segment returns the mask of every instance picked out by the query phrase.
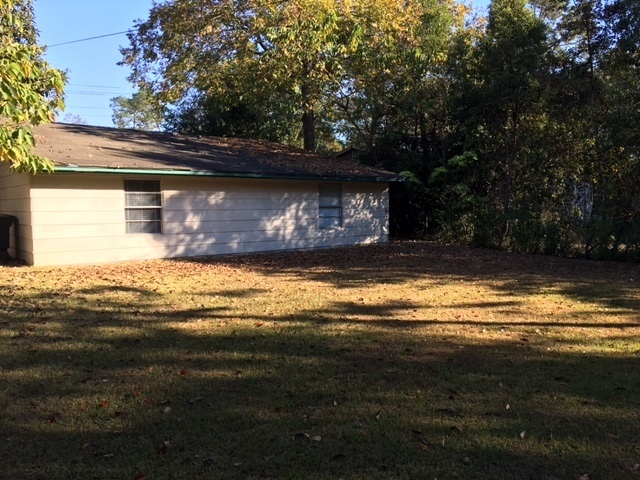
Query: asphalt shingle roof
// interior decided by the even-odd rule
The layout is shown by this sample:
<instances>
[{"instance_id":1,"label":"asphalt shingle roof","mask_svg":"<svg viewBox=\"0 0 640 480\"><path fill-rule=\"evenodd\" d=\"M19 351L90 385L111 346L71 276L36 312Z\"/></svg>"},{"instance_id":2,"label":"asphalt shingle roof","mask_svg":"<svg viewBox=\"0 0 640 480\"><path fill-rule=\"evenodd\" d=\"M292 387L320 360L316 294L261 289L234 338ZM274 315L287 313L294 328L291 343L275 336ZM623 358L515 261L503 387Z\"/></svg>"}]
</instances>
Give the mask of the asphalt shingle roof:
<instances>
[{"instance_id":1,"label":"asphalt shingle roof","mask_svg":"<svg viewBox=\"0 0 640 480\"><path fill-rule=\"evenodd\" d=\"M245 175L290 178L326 178L383 181L398 181L398 175L379 169L347 160L328 157L270 142L212 137L201 137L103 127L56 123L38 126L33 129L36 142L34 153L51 159L57 167L78 167L79 172L84 167L122 169L157 170L164 173L174 171L207 173L238 176Z\"/></svg>"}]
</instances>

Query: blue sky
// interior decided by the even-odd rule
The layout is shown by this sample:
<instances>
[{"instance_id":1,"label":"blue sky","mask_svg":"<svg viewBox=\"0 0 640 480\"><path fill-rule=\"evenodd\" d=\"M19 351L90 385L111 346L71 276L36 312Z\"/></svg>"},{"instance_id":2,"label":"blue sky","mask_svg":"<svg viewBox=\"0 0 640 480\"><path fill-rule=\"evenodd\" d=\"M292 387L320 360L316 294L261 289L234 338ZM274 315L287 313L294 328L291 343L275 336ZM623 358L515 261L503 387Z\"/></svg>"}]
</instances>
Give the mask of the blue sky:
<instances>
[{"instance_id":1,"label":"blue sky","mask_svg":"<svg viewBox=\"0 0 640 480\"><path fill-rule=\"evenodd\" d=\"M146 19L152 6L152 0L35 0L36 23L40 33L40 45L47 45L46 58L52 66L68 72L68 83L66 89L66 109L57 120L62 121L66 114L78 115L91 125L112 126L110 99L116 96L130 97L135 90L127 80L129 68L116 66L121 59L119 46L128 46L128 39L124 34L64 45L57 44L125 31L131 29L136 19ZM479 5L485 5L489 0L482 0L474 2Z\"/></svg>"},{"instance_id":2,"label":"blue sky","mask_svg":"<svg viewBox=\"0 0 640 480\"><path fill-rule=\"evenodd\" d=\"M110 100L114 96L130 96L135 91L126 79L129 73L129 68L116 66L121 59L119 46L128 46L128 40L125 34L88 41L49 47L46 53L46 58L53 67L68 71L69 78L66 90L66 111L59 116L59 121L68 113L80 116L92 125L112 126ZM106 1L86 0L37 0L35 4L36 24L40 32L40 45L51 45L129 30L137 18L147 19L153 0L110 0Z\"/></svg>"}]
</instances>

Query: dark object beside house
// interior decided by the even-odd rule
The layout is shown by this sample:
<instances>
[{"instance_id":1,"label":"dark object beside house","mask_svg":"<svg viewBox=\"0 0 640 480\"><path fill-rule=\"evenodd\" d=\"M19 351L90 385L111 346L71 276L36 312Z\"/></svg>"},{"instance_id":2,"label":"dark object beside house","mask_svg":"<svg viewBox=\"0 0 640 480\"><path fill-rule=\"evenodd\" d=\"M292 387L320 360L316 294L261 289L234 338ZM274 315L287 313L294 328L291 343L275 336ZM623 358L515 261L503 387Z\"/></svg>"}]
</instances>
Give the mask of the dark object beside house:
<instances>
[{"instance_id":1,"label":"dark object beside house","mask_svg":"<svg viewBox=\"0 0 640 480\"><path fill-rule=\"evenodd\" d=\"M0 214L0 258L8 256L7 251L10 246L10 236L11 226L14 224L15 218L14 216L5 214Z\"/></svg>"}]
</instances>

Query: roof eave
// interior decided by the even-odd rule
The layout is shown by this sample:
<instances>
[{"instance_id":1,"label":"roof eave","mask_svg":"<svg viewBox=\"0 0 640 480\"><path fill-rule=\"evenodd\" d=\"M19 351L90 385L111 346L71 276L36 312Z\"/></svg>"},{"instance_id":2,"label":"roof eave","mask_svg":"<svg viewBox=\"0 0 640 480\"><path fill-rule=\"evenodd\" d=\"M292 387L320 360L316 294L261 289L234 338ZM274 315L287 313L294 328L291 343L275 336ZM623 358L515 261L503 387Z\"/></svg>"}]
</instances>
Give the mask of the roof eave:
<instances>
[{"instance_id":1,"label":"roof eave","mask_svg":"<svg viewBox=\"0 0 640 480\"><path fill-rule=\"evenodd\" d=\"M402 177L362 176L320 175L282 174L247 173L241 172L224 172L189 170L153 169L117 168L95 167L67 166L55 166L55 172L66 173L101 174L140 175L184 176L205 177L232 178L258 179L312 181L338 181L361 182L401 182L405 180Z\"/></svg>"}]
</instances>

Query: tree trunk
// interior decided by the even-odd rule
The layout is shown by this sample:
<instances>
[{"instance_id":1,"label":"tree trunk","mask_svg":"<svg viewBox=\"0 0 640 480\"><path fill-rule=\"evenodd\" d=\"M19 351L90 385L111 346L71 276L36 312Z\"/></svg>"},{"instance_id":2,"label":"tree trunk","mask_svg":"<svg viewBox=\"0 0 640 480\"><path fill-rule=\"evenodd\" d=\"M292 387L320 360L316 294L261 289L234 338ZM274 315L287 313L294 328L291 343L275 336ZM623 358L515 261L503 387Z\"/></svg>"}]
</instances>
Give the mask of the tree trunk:
<instances>
[{"instance_id":1,"label":"tree trunk","mask_svg":"<svg viewBox=\"0 0 640 480\"><path fill-rule=\"evenodd\" d=\"M315 119L315 115L312 109L306 109L302 117L303 134L304 144L304 149L308 151L316 151Z\"/></svg>"}]
</instances>

